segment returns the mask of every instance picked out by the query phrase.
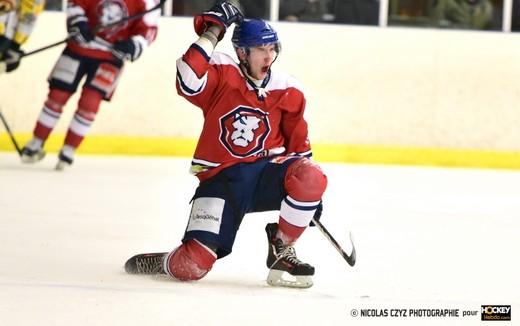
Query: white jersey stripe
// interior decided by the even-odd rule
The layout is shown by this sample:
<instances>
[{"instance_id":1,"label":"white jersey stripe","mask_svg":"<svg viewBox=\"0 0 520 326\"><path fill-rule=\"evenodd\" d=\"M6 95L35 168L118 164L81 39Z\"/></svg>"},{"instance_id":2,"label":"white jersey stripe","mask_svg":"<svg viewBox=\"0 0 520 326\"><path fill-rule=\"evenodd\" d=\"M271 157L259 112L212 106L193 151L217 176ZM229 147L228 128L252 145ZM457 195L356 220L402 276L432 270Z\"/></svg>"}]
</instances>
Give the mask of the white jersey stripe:
<instances>
[{"instance_id":1,"label":"white jersey stripe","mask_svg":"<svg viewBox=\"0 0 520 326\"><path fill-rule=\"evenodd\" d=\"M181 58L177 60L177 75L180 87L183 93L188 96L193 96L201 93L204 89L207 82L207 78L208 74L206 73L202 78L198 78L196 74L186 62Z\"/></svg>"}]
</instances>

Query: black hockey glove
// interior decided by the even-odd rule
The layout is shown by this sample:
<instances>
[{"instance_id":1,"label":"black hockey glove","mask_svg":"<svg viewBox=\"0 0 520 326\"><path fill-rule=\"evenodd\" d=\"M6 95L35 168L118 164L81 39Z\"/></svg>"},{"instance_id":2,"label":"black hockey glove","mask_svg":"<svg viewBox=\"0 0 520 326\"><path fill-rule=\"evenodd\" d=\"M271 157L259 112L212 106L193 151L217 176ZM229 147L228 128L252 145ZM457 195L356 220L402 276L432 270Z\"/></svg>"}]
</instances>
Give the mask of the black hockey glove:
<instances>
[{"instance_id":1,"label":"black hockey glove","mask_svg":"<svg viewBox=\"0 0 520 326\"><path fill-rule=\"evenodd\" d=\"M5 71L8 72L15 71L13 70L17 69L24 54L24 52L20 49L20 45L16 42L15 41L11 41L10 47L4 54L3 62L4 60L5 62L6 67Z\"/></svg>"},{"instance_id":2,"label":"black hockey glove","mask_svg":"<svg viewBox=\"0 0 520 326\"><path fill-rule=\"evenodd\" d=\"M244 16L240 9L228 1L224 0L220 0L209 10L201 14L194 17L194 25L197 35L200 35L204 33L211 24L216 25L220 27L222 31L218 36L218 40L222 39L228 27L235 23L240 24L243 20Z\"/></svg>"},{"instance_id":3,"label":"black hockey glove","mask_svg":"<svg viewBox=\"0 0 520 326\"><path fill-rule=\"evenodd\" d=\"M80 44L84 44L89 42L93 40L94 36L91 28L87 21L83 19L79 19L83 16L67 19L67 31L69 34L69 38L72 38L76 42Z\"/></svg>"},{"instance_id":4,"label":"black hockey glove","mask_svg":"<svg viewBox=\"0 0 520 326\"><path fill-rule=\"evenodd\" d=\"M0 35L0 59L1 61L4 57L5 52L10 48L11 40L4 36L5 35Z\"/></svg>"},{"instance_id":5,"label":"black hockey glove","mask_svg":"<svg viewBox=\"0 0 520 326\"><path fill-rule=\"evenodd\" d=\"M141 55L143 51L143 47L141 43L134 37L126 40L121 41L117 41L114 45L114 49L113 53L115 57L121 60L127 60L134 61L138 59Z\"/></svg>"},{"instance_id":6,"label":"black hockey glove","mask_svg":"<svg viewBox=\"0 0 520 326\"><path fill-rule=\"evenodd\" d=\"M320 201L320 202L317 208L313 217L315 220L319 221L321 217L323 210L323 201ZM311 221L309 225L310 226L312 227L315 226L315 222L314 224L312 220Z\"/></svg>"}]
</instances>

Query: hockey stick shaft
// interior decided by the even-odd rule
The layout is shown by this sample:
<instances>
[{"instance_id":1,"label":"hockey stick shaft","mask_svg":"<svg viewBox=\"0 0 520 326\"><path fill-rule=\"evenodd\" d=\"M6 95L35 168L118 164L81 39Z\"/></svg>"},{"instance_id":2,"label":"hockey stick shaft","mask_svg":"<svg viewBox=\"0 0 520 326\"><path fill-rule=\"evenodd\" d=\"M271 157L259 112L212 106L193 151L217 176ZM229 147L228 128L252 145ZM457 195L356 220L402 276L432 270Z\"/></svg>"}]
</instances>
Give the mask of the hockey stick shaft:
<instances>
[{"instance_id":1,"label":"hockey stick shaft","mask_svg":"<svg viewBox=\"0 0 520 326\"><path fill-rule=\"evenodd\" d=\"M320 221L313 218L312 220L316 226L321 232L341 255L347 262L350 266L354 266L356 261L356 252L354 244L352 240L352 236L350 233L350 239L352 246L352 251L350 255L345 252L339 244L325 227Z\"/></svg>"},{"instance_id":2,"label":"hockey stick shaft","mask_svg":"<svg viewBox=\"0 0 520 326\"><path fill-rule=\"evenodd\" d=\"M93 33L95 34L99 32L116 26L132 20L138 19L151 12L162 8L166 0L161 0L157 5L145 11L136 14L131 16L126 17L118 21L102 26L98 26L94 29ZM46 50L68 42L71 37L70 35L65 39L40 48L34 50L26 53L21 57L26 57Z\"/></svg>"},{"instance_id":3,"label":"hockey stick shaft","mask_svg":"<svg viewBox=\"0 0 520 326\"><path fill-rule=\"evenodd\" d=\"M69 40L70 36L65 39L54 43L37 49L29 52L26 52L21 58L36 54L38 53L46 50L57 46L65 43Z\"/></svg>"},{"instance_id":4,"label":"hockey stick shaft","mask_svg":"<svg viewBox=\"0 0 520 326\"><path fill-rule=\"evenodd\" d=\"M158 4L151 8L139 13L121 19L121 20L105 25L101 26L97 26L94 30L94 34L100 31L108 29L126 22L140 18L149 13L156 10L161 9L166 1L167 0L160 0Z\"/></svg>"},{"instance_id":5,"label":"hockey stick shaft","mask_svg":"<svg viewBox=\"0 0 520 326\"><path fill-rule=\"evenodd\" d=\"M1 119L4 126L19 156L21 157L21 150L10 128L1 111L0 109L0 119Z\"/></svg>"}]
</instances>

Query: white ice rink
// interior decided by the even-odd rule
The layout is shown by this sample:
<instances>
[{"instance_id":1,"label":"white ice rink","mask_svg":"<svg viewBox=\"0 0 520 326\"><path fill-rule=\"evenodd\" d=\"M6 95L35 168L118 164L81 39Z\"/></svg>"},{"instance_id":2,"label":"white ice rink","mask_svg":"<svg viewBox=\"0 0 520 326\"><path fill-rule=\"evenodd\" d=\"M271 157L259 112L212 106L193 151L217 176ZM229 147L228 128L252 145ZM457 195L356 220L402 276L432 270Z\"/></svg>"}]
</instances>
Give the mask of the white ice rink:
<instances>
[{"instance_id":1,"label":"white ice rink","mask_svg":"<svg viewBox=\"0 0 520 326\"><path fill-rule=\"evenodd\" d=\"M480 320L480 305L512 305L513 320L499 325L520 325L520 171L447 169L437 168L322 164L329 177L329 187L324 198L325 208L322 222L343 246L347 247L349 230L353 233L359 260L354 268L349 266L316 228L308 229L296 246L299 257L317 267L313 287L305 290L274 288L267 286L265 223L277 220L276 212L246 215L231 255L217 262L206 278L196 283L180 283L162 278L126 275L122 267L127 258L137 253L170 250L179 244L189 213L188 203L198 181L188 173L189 159L92 156L78 156L73 168L61 173L53 170L56 158L54 152L38 165L21 165L15 153L0 152L0 326L166 325L478 325L495 324ZM412 309L459 309L459 317L352 317L353 309ZM462 317L463 311L479 311L475 316Z\"/></svg>"}]
</instances>

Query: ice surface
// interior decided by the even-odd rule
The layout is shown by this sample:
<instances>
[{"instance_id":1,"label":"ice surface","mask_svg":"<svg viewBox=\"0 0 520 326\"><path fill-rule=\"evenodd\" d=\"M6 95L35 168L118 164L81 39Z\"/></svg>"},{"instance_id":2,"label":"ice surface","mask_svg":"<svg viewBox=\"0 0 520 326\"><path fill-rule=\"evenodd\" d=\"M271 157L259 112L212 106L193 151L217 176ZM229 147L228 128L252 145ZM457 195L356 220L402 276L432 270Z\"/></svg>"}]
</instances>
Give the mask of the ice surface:
<instances>
[{"instance_id":1,"label":"ice surface","mask_svg":"<svg viewBox=\"0 0 520 326\"><path fill-rule=\"evenodd\" d=\"M60 173L53 170L56 159L52 153L42 162L34 165L21 165L15 153L0 153L0 325L75 325L347 325L481 325L480 314L470 317L444 318L351 317L352 309L409 309L438 308L480 311L480 305L497 304L512 305L513 325L520 309L520 171L474 170L386 166L322 164L329 177L329 187L324 198L325 207L322 221L340 244L348 247L348 231L352 232L357 249L358 261L354 269L349 266L317 229L308 229L296 245L299 258L316 266L314 286L306 290L274 288L267 285L266 253L265 224L277 220L277 213L251 214L244 219L232 254L218 262L205 279L192 283L181 283L157 277L126 275L122 267L127 258L137 253L170 250L178 245L187 221L190 199L198 181L188 173L190 159L93 156L78 156L72 169Z\"/></svg>"}]
</instances>

